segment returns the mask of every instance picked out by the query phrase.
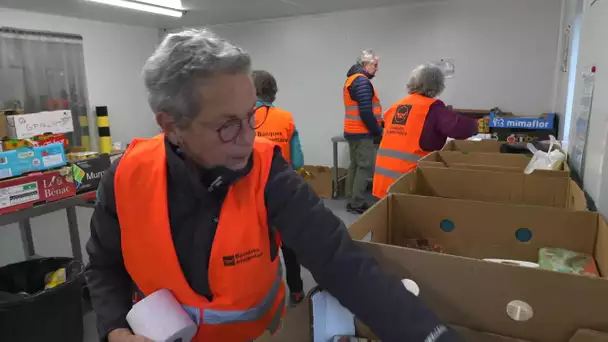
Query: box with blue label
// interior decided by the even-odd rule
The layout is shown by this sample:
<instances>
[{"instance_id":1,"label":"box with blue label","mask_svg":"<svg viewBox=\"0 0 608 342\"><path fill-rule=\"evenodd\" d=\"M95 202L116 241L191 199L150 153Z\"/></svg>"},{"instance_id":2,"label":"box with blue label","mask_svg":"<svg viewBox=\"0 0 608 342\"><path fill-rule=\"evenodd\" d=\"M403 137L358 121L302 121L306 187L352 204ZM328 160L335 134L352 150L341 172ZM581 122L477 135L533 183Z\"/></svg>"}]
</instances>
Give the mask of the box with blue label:
<instances>
[{"instance_id":1,"label":"box with blue label","mask_svg":"<svg viewBox=\"0 0 608 342\"><path fill-rule=\"evenodd\" d=\"M46 170L66 165L67 161L65 154L63 144L56 143L44 146L36 147L26 147L8 151L0 152L0 179L19 176L29 172Z\"/></svg>"},{"instance_id":2,"label":"box with blue label","mask_svg":"<svg viewBox=\"0 0 608 342\"><path fill-rule=\"evenodd\" d=\"M494 113L490 113L490 117L489 124L492 137L500 141L506 141L510 143L521 142L529 142L539 140L549 140L549 134L558 137L558 116L554 113L548 113L533 117L516 116L512 115L498 115Z\"/></svg>"}]
</instances>

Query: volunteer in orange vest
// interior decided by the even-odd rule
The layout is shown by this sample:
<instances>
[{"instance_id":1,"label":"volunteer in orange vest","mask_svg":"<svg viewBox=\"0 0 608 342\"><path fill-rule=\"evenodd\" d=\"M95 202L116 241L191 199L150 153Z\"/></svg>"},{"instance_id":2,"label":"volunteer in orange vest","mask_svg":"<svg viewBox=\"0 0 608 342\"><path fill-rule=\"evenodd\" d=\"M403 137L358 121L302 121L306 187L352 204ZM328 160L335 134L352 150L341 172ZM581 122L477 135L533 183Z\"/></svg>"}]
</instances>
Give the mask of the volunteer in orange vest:
<instances>
[{"instance_id":1,"label":"volunteer in orange vest","mask_svg":"<svg viewBox=\"0 0 608 342\"><path fill-rule=\"evenodd\" d=\"M409 95L392 106L384 115L385 124L383 137L377 154L373 182L373 195L378 198L386 196L388 188L402 175L416 168L418 160L426 155L443 147L448 137L456 139L466 139L476 134L478 129L477 121L458 114L436 97L441 94L445 87L445 77L442 70L438 67L430 64L426 64L418 67L413 71L407 86Z\"/></svg>"},{"instance_id":2,"label":"volunteer in orange vest","mask_svg":"<svg viewBox=\"0 0 608 342\"><path fill-rule=\"evenodd\" d=\"M255 70L252 74L253 82L256 89L257 100L255 116L256 136L266 138L272 141L280 147L284 158L296 171L304 166L304 160L298 133L291 113L274 106L274 103L278 89L276 80L269 72L261 70ZM294 251L286 246L281 246L286 272L286 280L288 285L290 296L290 303L293 307L304 299L303 282L301 276L301 268Z\"/></svg>"},{"instance_id":3,"label":"volunteer in orange vest","mask_svg":"<svg viewBox=\"0 0 608 342\"><path fill-rule=\"evenodd\" d=\"M347 74L347 79L343 88L343 96L345 109L344 122L344 136L349 145L350 163L348 170L346 182L346 190L348 198L347 210L354 213L361 213L368 209L370 205L364 195L368 186L368 179L372 177L376 148L374 142L382 136L382 109L377 92L371 82L378 70L378 58L372 50L364 50L359 57L356 64L351 67Z\"/></svg>"},{"instance_id":4,"label":"volunteer in orange vest","mask_svg":"<svg viewBox=\"0 0 608 342\"><path fill-rule=\"evenodd\" d=\"M408 292L399 280L383 272L378 263L351 240L342 221L330 211L283 157L279 148L269 140L255 138L255 116L256 92L251 79L251 57L241 49L205 30L187 30L167 35L144 65L143 73L150 106L163 133L151 138L133 140L122 158L115 162L102 179L91 223L91 237L86 246L90 261L85 273L101 341L114 342L150 342L149 337L134 335L125 318L135 300L164 289L169 291L198 327L193 342L234 342L251 341L268 332L276 332L284 312L285 294L279 255L281 241L294 250L300 261L321 285L386 341L457 341L418 298Z\"/></svg>"}]
</instances>

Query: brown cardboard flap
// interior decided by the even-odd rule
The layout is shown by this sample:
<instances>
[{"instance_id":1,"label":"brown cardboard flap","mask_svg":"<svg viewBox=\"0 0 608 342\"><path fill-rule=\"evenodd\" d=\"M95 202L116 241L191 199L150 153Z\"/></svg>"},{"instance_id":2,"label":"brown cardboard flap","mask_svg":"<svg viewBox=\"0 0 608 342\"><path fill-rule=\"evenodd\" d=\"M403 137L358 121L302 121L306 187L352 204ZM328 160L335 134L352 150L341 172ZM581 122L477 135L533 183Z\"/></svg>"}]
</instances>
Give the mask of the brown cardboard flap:
<instances>
[{"instance_id":1,"label":"brown cardboard flap","mask_svg":"<svg viewBox=\"0 0 608 342\"><path fill-rule=\"evenodd\" d=\"M583 327L599 331L608 331L608 306L604 300L608 293L608 282L604 279L579 276L535 269L492 263L471 259L392 246L360 242L356 242L369 252L378 260L385 270L401 278L408 278L414 280L420 288L420 297L443 321L476 330L537 342L568 342L576 330ZM507 304L515 300L526 301L533 308L533 315L530 320L523 322L514 321L507 314Z\"/></svg>"},{"instance_id":2,"label":"brown cardboard flap","mask_svg":"<svg viewBox=\"0 0 608 342\"><path fill-rule=\"evenodd\" d=\"M505 143L492 140L473 141L465 140L450 140L442 149L442 151L452 151L475 152L500 153L500 147Z\"/></svg>"},{"instance_id":3,"label":"brown cardboard flap","mask_svg":"<svg viewBox=\"0 0 608 342\"><path fill-rule=\"evenodd\" d=\"M577 331L573 337L569 342L608 342L608 333L605 333L586 329L582 329Z\"/></svg>"},{"instance_id":4,"label":"brown cardboard flap","mask_svg":"<svg viewBox=\"0 0 608 342\"><path fill-rule=\"evenodd\" d=\"M434 167L418 168L404 175L393 183L389 189L389 193L403 193L446 198L467 199L480 201L558 207L570 209L571 203L570 179L566 177L547 177L535 174L527 175L522 173L496 172L480 170L472 170ZM577 200L577 207L581 207L580 200Z\"/></svg>"},{"instance_id":5,"label":"brown cardboard flap","mask_svg":"<svg viewBox=\"0 0 608 342\"><path fill-rule=\"evenodd\" d=\"M535 206L513 205L506 206L500 203L482 202L397 194L389 196L392 233L389 240L392 245L405 246L406 241L412 239L430 239L442 246L445 253L481 259L490 258L523 260L537 262L539 249L543 247L560 247L583 253L593 254L596 244L596 237L598 214L584 211L574 212L556 208ZM519 241L515 235L521 230L531 233L531 239L526 242ZM441 226L449 224L453 230L446 232ZM355 222L350 229L358 226L360 222Z\"/></svg>"},{"instance_id":6,"label":"brown cardboard flap","mask_svg":"<svg viewBox=\"0 0 608 342\"><path fill-rule=\"evenodd\" d=\"M598 214L598 228L594 256L600 273L604 278L608 278L608 225L604 217ZM608 304L608 298L607 301Z\"/></svg>"},{"instance_id":7,"label":"brown cardboard flap","mask_svg":"<svg viewBox=\"0 0 608 342\"><path fill-rule=\"evenodd\" d=\"M584 192L574 181L570 180L569 183L569 208L573 210L581 211L588 210L587 204L587 200L585 196Z\"/></svg>"},{"instance_id":8,"label":"brown cardboard flap","mask_svg":"<svg viewBox=\"0 0 608 342\"><path fill-rule=\"evenodd\" d=\"M385 228L389 226L389 201L380 201L358 218L356 225L351 225L348 229L349 234L353 240L362 240L370 233L372 234L371 239L372 242L381 243L388 243L389 239L388 230Z\"/></svg>"},{"instance_id":9,"label":"brown cardboard flap","mask_svg":"<svg viewBox=\"0 0 608 342\"><path fill-rule=\"evenodd\" d=\"M466 342L527 342L527 341L494 334L484 333L476 331L463 327L452 325L451 328L455 330Z\"/></svg>"}]
</instances>

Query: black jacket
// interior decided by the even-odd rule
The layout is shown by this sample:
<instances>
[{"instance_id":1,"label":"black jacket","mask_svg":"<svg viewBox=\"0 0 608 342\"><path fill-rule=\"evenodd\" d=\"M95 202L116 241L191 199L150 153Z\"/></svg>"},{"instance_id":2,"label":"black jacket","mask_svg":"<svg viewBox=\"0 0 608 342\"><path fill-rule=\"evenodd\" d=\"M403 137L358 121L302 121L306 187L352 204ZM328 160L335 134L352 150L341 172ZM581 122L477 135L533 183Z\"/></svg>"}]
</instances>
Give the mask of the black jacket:
<instances>
[{"instance_id":1,"label":"black jacket","mask_svg":"<svg viewBox=\"0 0 608 342\"><path fill-rule=\"evenodd\" d=\"M344 134L345 138L349 140L376 138L382 137L382 128L378 123L376 118L374 117L372 100L374 95L374 89L370 81L374 76L367 73L361 65L356 64L351 67L347 73L347 78L358 73L363 74L367 77L361 76L357 77L351 84L348 89L352 100L357 101L361 119L369 132L365 134Z\"/></svg>"},{"instance_id":2,"label":"black jacket","mask_svg":"<svg viewBox=\"0 0 608 342\"><path fill-rule=\"evenodd\" d=\"M295 251L302 265L311 271L316 281L376 332L385 341L423 341L440 324L435 316L415 297L406 291L399 280L385 274L376 261L355 245L349 236L343 223L328 209L307 184L286 162L277 147L265 191L265 196L269 225L279 231L284 242ZM174 147L167 143L168 185L168 207L173 241L182 270L190 286L198 293L212 300L208 282L207 267L220 209L229 185L250 170L252 161L246 171L236 172L220 169L202 171L184 161ZM133 283L123 264L119 221L116 212L114 193L114 178L117 160L103 178L98 191L98 199L91 223L91 237L87 244L90 261L85 274L94 310L97 314L99 334L103 341L112 329L128 327L125 317L132 305ZM210 186L220 175L226 182L219 186ZM439 341L452 341L445 334ZM272 229L269 233L270 242L274 241Z\"/></svg>"}]
</instances>

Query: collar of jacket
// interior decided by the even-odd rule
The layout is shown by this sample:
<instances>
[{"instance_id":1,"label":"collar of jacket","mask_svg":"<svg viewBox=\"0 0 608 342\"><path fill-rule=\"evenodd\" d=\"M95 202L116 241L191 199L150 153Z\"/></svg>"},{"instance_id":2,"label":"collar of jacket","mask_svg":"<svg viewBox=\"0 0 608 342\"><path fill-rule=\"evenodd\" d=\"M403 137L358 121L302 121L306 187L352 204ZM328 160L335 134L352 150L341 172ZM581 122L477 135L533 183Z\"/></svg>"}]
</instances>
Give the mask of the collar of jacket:
<instances>
[{"instance_id":1,"label":"collar of jacket","mask_svg":"<svg viewBox=\"0 0 608 342\"><path fill-rule=\"evenodd\" d=\"M180 148L165 140L167 165L168 169L169 182L181 192L192 193L199 197L205 192L213 192L219 189L229 186L249 173L252 167L253 159L250 157L248 164L244 169L236 171L224 167L204 168L185 158Z\"/></svg>"},{"instance_id":2,"label":"collar of jacket","mask_svg":"<svg viewBox=\"0 0 608 342\"><path fill-rule=\"evenodd\" d=\"M374 78L375 76L368 73L364 68L364 67L358 64L356 64L352 66L351 67L347 73L347 77L349 77L355 74L360 73L366 76L370 80Z\"/></svg>"},{"instance_id":3,"label":"collar of jacket","mask_svg":"<svg viewBox=\"0 0 608 342\"><path fill-rule=\"evenodd\" d=\"M256 103L256 108L258 108L264 106L271 107L275 107L273 103L269 102L261 101L263 100L258 99Z\"/></svg>"}]
</instances>

